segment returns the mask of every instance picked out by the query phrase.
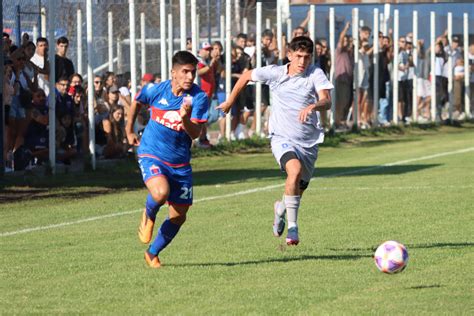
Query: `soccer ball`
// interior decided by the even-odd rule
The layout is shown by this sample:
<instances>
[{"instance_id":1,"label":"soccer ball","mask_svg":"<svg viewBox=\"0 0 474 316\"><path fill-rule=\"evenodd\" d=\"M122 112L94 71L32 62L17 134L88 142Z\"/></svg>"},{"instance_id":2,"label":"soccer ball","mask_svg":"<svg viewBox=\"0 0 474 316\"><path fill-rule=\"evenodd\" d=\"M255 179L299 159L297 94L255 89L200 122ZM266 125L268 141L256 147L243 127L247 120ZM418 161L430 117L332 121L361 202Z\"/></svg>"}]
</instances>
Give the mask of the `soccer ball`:
<instances>
[{"instance_id":1,"label":"soccer ball","mask_svg":"<svg viewBox=\"0 0 474 316\"><path fill-rule=\"evenodd\" d=\"M408 253L406 247L402 244L398 242L394 241L386 241L379 246L376 250L374 256L375 264L379 270L385 273L392 274L400 272L404 270L408 262Z\"/></svg>"}]
</instances>

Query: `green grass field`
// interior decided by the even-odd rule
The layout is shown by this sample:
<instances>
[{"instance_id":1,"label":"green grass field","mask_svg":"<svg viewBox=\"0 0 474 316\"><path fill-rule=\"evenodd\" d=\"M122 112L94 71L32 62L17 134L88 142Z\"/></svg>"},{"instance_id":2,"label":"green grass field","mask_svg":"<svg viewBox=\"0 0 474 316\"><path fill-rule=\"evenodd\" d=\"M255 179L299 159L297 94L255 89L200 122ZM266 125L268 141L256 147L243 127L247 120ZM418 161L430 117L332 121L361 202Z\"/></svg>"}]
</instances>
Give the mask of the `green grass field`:
<instances>
[{"instance_id":1,"label":"green grass field","mask_svg":"<svg viewBox=\"0 0 474 316\"><path fill-rule=\"evenodd\" d=\"M143 259L144 245L139 243L136 232L146 194L136 165L130 162L109 170L83 175L61 175L50 181L34 178L27 179L29 186L21 185L18 179L5 179L0 194L0 314L40 313L45 314L373 314L474 314L474 128L472 124L461 128L445 127L434 130L408 130L403 134L354 137L338 146L321 148L315 177L303 199L299 216L300 246L288 248L281 239L272 236L273 202L282 195L283 179L270 153L224 155L193 159L195 183L194 191L195 203L180 234L160 256L164 265L159 271L147 268ZM383 241L393 239L404 243L408 248L410 259L407 269L398 275L385 275L376 269L372 257L374 248ZM164 218L167 209L161 209L159 219Z\"/></svg>"}]
</instances>

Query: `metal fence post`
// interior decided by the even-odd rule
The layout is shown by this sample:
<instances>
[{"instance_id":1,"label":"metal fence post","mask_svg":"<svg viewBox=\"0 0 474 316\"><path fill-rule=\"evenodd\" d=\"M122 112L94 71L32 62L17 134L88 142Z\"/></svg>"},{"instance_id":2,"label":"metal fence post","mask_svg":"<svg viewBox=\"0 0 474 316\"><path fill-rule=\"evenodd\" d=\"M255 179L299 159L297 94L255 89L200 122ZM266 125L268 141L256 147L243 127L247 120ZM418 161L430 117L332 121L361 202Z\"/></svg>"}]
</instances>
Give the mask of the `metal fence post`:
<instances>
[{"instance_id":1,"label":"metal fence post","mask_svg":"<svg viewBox=\"0 0 474 316\"><path fill-rule=\"evenodd\" d=\"M379 36L379 12L377 8L374 9L373 33L373 65L374 73L373 80L374 78L373 88L374 92L373 97L373 107L374 121L374 125L377 126L378 122L379 97L379 39L378 34Z\"/></svg>"},{"instance_id":2,"label":"metal fence post","mask_svg":"<svg viewBox=\"0 0 474 316\"><path fill-rule=\"evenodd\" d=\"M55 174L56 170L56 144L55 140L56 136L55 134L56 128L56 95L55 80L56 82L55 73L55 61L54 48L53 47L51 57L49 59L50 66L49 73L49 88L50 92L48 97L49 103L49 159L52 173ZM54 4L54 0L49 0L48 3L49 4L48 11L48 40L51 46L54 47L55 42L55 38L54 29L55 29L54 22L55 21L54 17L55 13L54 10L56 7Z\"/></svg>"},{"instance_id":3,"label":"metal fence post","mask_svg":"<svg viewBox=\"0 0 474 316\"><path fill-rule=\"evenodd\" d=\"M398 125L398 99L399 83L398 79L399 75L399 11L394 9L394 29L393 42L394 46L393 73L393 113L393 123Z\"/></svg>"},{"instance_id":4,"label":"metal fence post","mask_svg":"<svg viewBox=\"0 0 474 316\"><path fill-rule=\"evenodd\" d=\"M257 1L256 12L256 42L255 40L256 46L256 67L258 68L262 66L262 57L261 59L262 51L261 41L262 25L262 3ZM262 97L262 86L261 82L256 82L256 98L255 102L256 120L256 132L257 136L261 136L261 129L262 113L261 109Z\"/></svg>"},{"instance_id":5,"label":"metal fence post","mask_svg":"<svg viewBox=\"0 0 474 316\"><path fill-rule=\"evenodd\" d=\"M430 54L431 70L431 119L434 123L436 120L437 111L436 106L436 75L435 66L436 68L435 61L435 34L436 30L435 21L436 16L434 11L431 11L430 16L430 28L431 50Z\"/></svg>"},{"instance_id":6,"label":"metal fence post","mask_svg":"<svg viewBox=\"0 0 474 316\"><path fill-rule=\"evenodd\" d=\"M469 81L470 75L469 58L469 54L468 50L469 48L469 26L468 21L469 23L468 13L463 13L463 28L464 60L464 67L465 71L464 78L464 86L465 90L464 94L465 106L465 113L467 118L471 118L471 113L470 102L471 104L470 95L470 85Z\"/></svg>"},{"instance_id":7,"label":"metal fence post","mask_svg":"<svg viewBox=\"0 0 474 316\"><path fill-rule=\"evenodd\" d=\"M87 60L88 86L88 109L89 131L89 149L91 156L92 169L95 170L96 168L95 143L95 131L94 108L94 87L93 82L94 78L92 61L93 59L93 40L92 17L92 0L87 0L86 4L86 8L87 46Z\"/></svg>"},{"instance_id":8,"label":"metal fence post","mask_svg":"<svg viewBox=\"0 0 474 316\"><path fill-rule=\"evenodd\" d=\"M137 92L137 80L136 57L136 38L135 15L135 0L129 0L129 10L130 40L130 61L131 83L131 97L133 101Z\"/></svg>"},{"instance_id":9,"label":"metal fence post","mask_svg":"<svg viewBox=\"0 0 474 316\"><path fill-rule=\"evenodd\" d=\"M167 65L167 52L166 43L167 45L166 36L166 13L165 0L160 0L160 41L161 39L160 46L161 76L162 80L167 80L168 76Z\"/></svg>"}]
</instances>

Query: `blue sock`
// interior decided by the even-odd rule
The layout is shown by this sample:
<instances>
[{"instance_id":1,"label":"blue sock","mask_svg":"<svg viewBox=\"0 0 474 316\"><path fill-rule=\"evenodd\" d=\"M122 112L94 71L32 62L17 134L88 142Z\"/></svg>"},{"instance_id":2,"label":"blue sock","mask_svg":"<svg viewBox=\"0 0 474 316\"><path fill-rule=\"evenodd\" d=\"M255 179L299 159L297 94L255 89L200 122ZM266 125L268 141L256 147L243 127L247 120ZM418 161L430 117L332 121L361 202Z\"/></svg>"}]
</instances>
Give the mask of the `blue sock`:
<instances>
[{"instance_id":1,"label":"blue sock","mask_svg":"<svg viewBox=\"0 0 474 316\"><path fill-rule=\"evenodd\" d=\"M156 217L157 214L161 205L154 200L151 195L152 194L148 194L145 207L146 207L146 211L148 218L149 218L154 221L155 221Z\"/></svg>"},{"instance_id":2,"label":"blue sock","mask_svg":"<svg viewBox=\"0 0 474 316\"><path fill-rule=\"evenodd\" d=\"M152 244L150 246L148 251L152 254L156 255L166 247L170 243L180 230L181 225L178 225L171 222L168 217L163 223L160 228L156 237Z\"/></svg>"}]
</instances>

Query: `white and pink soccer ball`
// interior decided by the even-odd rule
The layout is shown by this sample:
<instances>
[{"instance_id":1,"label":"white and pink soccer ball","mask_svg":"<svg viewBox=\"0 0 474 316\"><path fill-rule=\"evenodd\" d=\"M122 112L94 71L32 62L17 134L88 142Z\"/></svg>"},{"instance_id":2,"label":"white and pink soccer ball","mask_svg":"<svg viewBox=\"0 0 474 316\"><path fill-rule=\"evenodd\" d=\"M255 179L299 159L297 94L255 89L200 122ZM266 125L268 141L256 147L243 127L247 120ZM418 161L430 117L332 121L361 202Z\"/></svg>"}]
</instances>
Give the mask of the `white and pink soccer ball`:
<instances>
[{"instance_id":1,"label":"white and pink soccer ball","mask_svg":"<svg viewBox=\"0 0 474 316\"><path fill-rule=\"evenodd\" d=\"M406 247L402 244L398 242L394 241L386 241L379 246L376 250L374 256L375 264L379 270L385 273L392 274L400 272L404 270L408 262L408 253Z\"/></svg>"}]
</instances>

